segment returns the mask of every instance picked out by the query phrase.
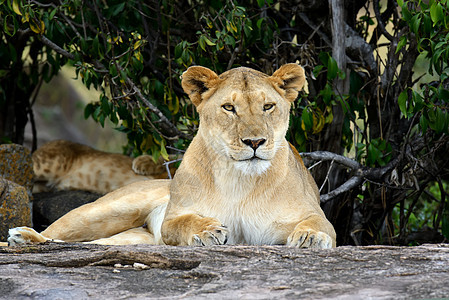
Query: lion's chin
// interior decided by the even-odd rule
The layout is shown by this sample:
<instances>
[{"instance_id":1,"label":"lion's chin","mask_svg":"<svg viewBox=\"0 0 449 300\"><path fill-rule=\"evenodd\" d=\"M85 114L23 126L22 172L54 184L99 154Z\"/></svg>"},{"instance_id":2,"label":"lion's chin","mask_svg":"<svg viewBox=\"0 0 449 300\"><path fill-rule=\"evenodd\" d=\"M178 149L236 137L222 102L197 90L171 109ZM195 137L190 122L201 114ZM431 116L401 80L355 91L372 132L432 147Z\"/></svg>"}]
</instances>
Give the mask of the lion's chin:
<instances>
[{"instance_id":1,"label":"lion's chin","mask_svg":"<svg viewBox=\"0 0 449 300\"><path fill-rule=\"evenodd\" d=\"M234 163L235 168L241 172L246 175L256 176L264 174L269 168L271 166L271 162L268 160L266 160L255 158L252 159L236 161Z\"/></svg>"}]
</instances>

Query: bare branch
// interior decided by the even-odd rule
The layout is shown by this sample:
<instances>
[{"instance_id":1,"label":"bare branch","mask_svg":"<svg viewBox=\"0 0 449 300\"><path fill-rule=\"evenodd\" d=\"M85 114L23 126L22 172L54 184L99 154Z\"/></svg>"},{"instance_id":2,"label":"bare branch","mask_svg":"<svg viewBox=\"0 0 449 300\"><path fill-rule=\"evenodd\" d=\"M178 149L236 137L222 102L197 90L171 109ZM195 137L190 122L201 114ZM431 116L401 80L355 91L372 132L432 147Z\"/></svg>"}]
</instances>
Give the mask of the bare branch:
<instances>
[{"instance_id":1,"label":"bare branch","mask_svg":"<svg viewBox=\"0 0 449 300\"><path fill-rule=\"evenodd\" d=\"M172 179L172 175L170 169L170 164L171 164L182 161L182 158L174 160L173 160L166 162L163 163L164 167L165 166L169 179Z\"/></svg>"},{"instance_id":2,"label":"bare branch","mask_svg":"<svg viewBox=\"0 0 449 300\"><path fill-rule=\"evenodd\" d=\"M190 138L185 134L183 133L170 122L165 115L144 96L139 89L132 80L128 77L126 80L126 82L136 94L139 99L150 109L150 111L157 115L164 130L169 136L165 138L173 139L186 138Z\"/></svg>"},{"instance_id":3,"label":"bare branch","mask_svg":"<svg viewBox=\"0 0 449 300\"><path fill-rule=\"evenodd\" d=\"M58 53L69 59L75 59L75 56L71 53L69 52L57 45L46 37L47 36L41 35L40 38L42 42L43 43Z\"/></svg>"},{"instance_id":4,"label":"bare branch","mask_svg":"<svg viewBox=\"0 0 449 300\"><path fill-rule=\"evenodd\" d=\"M346 37L345 41L346 45L346 50L353 56L358 55L369 67L371 72L377 72L377 65L373 53L373 47L369 44L355 31L347 24L345 25L346 31Z\"/></svg>"},{"instance_id":5,"label":"bare branch","mask_svg":"<svg viewBox=\"0 0 449 300\"><path fill-rule=\"evenodd\" d=\"M347 192L361 184L365 180L369 180L375 183L380 181L385 175L393 170L401 161L401 157L399 156L389 162L386 166L378 168L367 168L362 166L361 164L354 160L341 155L325 151L317 151L313 152L299 153L303 158L318 161L331 161L339 164L351 170L351 173L354 174L351 178L341 185L328 193L320 196L321 203L325 203L343 193Z\"/></svg>"},{"instance_id":6,"label":"bare branch","mask_svg":"<svg viewBox=\"0 0 449 300\"><path fill-rule=\"evenodd\" d=\"M319 26L317 26L308 18L306 14L302 13L298 13L298 15L304 23L305 23L318 34L323 41L330 47L332 47L332 43L325 33L320 30L319 31Z\"/></svg>"},{"instance_id":7,"label":"bare branch","mask_svg":"<svg viewBox=\"0 0 449 300\"><path fill-rule=\"evenodd\" d=\"M394 38L386 29L380 14L379 5L380 0L375 0L373 1L374 5L373 6L377 22L378 22L378 27L381 31L384 36L390 41L393 41Z\"/></svg>"},{"instance_id":8,"label":"bare branch","mask_svg":"<svg viewBox=\"0 0 449 300\"><path fill-rule=\"evenodd\" d=\"M353 176L347 181L343 184L337 188L326 194L320 196L320 200L322 204L323 204L331 200L341 194L349 191L358 186L362 183L364 177L360 176Z\"/></svg>"},{"instance_id":9,"label":"bare branch","mask_svg":"<svg viewBox=\"0 0 449 300\"><path fill-rule=\"evenodd\" d=\"M318 160L327 161L334 161L339 164L344 166L352 170L356 170L361 169L361 165L356 161L346 157L342 155L336 154L332 152L324 151L315 151L313 152L306 152L300 153L301 157L310 159L318 161Z\"/></svg>"}]
</instances>

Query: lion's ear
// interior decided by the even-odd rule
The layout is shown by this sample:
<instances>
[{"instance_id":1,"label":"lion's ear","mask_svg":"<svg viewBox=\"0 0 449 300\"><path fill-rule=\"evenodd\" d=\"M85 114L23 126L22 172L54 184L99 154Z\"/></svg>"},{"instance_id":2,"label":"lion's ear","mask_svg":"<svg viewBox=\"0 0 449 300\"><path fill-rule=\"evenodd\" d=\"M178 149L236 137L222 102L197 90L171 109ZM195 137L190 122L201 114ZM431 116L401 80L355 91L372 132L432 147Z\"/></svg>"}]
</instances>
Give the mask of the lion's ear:
<instances>
[{"instance_id":1,"label":"lion's ear","mask_svg":"<svg viewBox=\"0 0 449 300\"><path fill-rule=\"evenodd\" d=\"M217 74L211 70L207 68L199 66L192 66L185 71L182 76L182 86L184 90L189 96L193 104L198 107L201 102L206 99L205 94L216 86L218 78Z\"/></svg>"},{"instance_id":2,"label":"lion's ear","mask_svg":"<svg viewBox=\"0 0 449 300\"><path fill-rule=\"evenodd\" d=\"M305 74L304 69L300 66L293 63L282 65L270 78L274 85L288 101L293 102L297 97L300 90L304 87L305 81Z\"/></svg>"}]
</instances>

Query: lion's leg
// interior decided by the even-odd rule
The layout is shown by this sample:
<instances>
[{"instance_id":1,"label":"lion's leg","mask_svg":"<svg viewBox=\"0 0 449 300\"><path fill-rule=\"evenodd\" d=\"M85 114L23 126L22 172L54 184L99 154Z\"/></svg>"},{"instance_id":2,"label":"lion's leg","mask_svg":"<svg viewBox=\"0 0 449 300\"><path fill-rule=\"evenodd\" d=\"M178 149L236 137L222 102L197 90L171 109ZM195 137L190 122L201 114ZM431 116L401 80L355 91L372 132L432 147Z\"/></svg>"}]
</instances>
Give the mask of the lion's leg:
<instances>
[{"instance_id":1,"label":"lion's leg","mask_svg":"<svg viewBox=\"0 0 449 300\"><path fill-rule=\"evenodd\" d=\"M169 192L168 188L170 181L166 180L150 180L133 183L108 194L94 202L79 207L71 211L53 223L45 230L39 234L31 228L22 227L11 229L10 233L10 237L13 243L16 244L31 242L43 242L47 240L55 240L69 242L78 242L91 241L103 238L107 238L132 228L135 228L143 225L149 213L157 207L167 202L169 198Z\"/></svg>"},{"instance_id":2,"label":"lion's leg","mask_svg":"<svg viewBox=\"0 0 449 300\"><path fill-rule=\"evenodd\" d=\"M331 248L336 246L336 237L335 232L330 222L321 215L314 214L302 221L297 224L293 231L288 237L287 241L287 245L302 248Z\"/></svg>"},{"instance_id":3,"label":"lion's leg","mask_svg":"<svg viewBox=\"0 0 449 300\"><path fill-rule=\"evenodd\" d=\"M78 242L91 241L103 238L106 238L129 229L138 227L143 225L148 215L153 209L162 204L168 202L169 196L169 192L168 188L170 181L166 180L147 180L133 183L107 194L101 198L94 202L86 204L71 211L53 223L44 231L41 234L49 238L63 240L69 242Z\"/></svg>"},{"instance_id":4,"label":"lion's leg","mask_svg":"<svg viewBox=\"0 0 449 300\"><path fill-rule=\"evenodd\" d=\"M123 232L119 233L107 238L103 238L88 242L84 242L90 244L114 245L120 245L143 244L150 244L154 245L155 241L154 237L146 228L142 227L135 228L129 229Z\"/></svg>"},{"instance_id":5,"label":"lion's leg","mask_svg":"<svg viewBox=\"0 0 449 300\"><path fill-rule=\"evenodd\" d=\"M164 220L161 230L162 238L165 244L172 245L219 245L227 243L227 236L228 232L225 226L221 224L216 218L202 217L195 214L188 214L169 219Z\"/></svg>"}]
</instances>

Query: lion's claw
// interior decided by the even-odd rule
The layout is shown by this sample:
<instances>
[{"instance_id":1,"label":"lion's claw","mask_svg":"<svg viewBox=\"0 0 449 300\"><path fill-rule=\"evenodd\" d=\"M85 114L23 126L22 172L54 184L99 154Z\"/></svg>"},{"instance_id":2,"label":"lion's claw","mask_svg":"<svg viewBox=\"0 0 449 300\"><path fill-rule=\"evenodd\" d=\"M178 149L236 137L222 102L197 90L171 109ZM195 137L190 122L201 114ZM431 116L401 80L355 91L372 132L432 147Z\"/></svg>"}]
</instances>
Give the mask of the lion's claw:
<instances>
[{"instance_id":1,"label":"lion's claw","mask_svg":"<svg viewBox=\"0 0 449 300\"><path fill-rule=\"evenodd\" d=\"M226 227L222 225L221 226L209 225L205 230L199 233L193 235L190 244L196 246L221 245L225 245L227 241L228 231Z\"/></svg>"},{"instance_id":2,"label":"lion's claw","mask_svg":"<svg viewBox=\"0 0 449 300\"><path fill-rule=\"evenodd\" d=\"M332 248L333 243L332 239L328 234L310 229L305 230L296 230L289 236L287 241L287 245L300 248L304 248L323 249Z\"/></svg>"}]
</instances>

